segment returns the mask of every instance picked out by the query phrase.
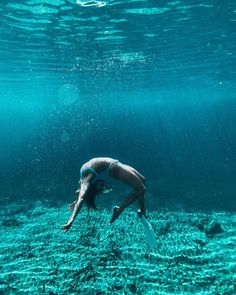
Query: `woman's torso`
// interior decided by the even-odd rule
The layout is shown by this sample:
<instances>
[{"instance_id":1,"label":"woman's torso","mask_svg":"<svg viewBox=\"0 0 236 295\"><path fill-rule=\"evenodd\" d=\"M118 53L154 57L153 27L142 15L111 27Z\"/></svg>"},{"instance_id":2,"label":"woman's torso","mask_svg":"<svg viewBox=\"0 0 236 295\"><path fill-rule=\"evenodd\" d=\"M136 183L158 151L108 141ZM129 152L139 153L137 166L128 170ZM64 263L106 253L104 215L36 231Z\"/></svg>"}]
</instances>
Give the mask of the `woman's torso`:
<instances>
[{"instance_id":1,"label":"woman's torso","mask_svg":"<svg viewBox=\"0 0 236 295\"><path fill-rule=\"evenodd\" d=\"M109 170L113 164L118 162L118 161L112 158L106 157L101 157L97 158L94 158L85 163L81 168L80 173L80 177L82 178L86 176L90 173L92 173L96 176L94 180L95 181L98 176L100 178L106 175L110 176L109 175Z\"/></svg>"},{"instance_id":2,"label":"woman's torso","mask_svg":"<svg viewBox=\"0 0 236 295\"><path fill-rule=\"evenodd\" d=\"M114 161L118 161L112 158L106 157L97 157L99 158L94 158L85 163L83 166L87 167L91 167L98 173L104 172Z\"/></svg>"}]
</instances>

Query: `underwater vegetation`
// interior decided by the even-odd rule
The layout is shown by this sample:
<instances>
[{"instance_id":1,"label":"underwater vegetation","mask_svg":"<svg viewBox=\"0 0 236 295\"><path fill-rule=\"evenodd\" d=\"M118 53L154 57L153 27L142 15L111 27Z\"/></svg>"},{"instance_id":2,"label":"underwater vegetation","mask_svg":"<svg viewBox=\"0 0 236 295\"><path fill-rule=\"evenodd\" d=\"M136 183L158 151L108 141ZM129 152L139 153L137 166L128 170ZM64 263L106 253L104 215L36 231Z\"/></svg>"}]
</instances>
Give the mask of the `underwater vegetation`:
<instances>
[{"instance_id":1,"label":"underwater vegetation","mask_svg":"<svg viewBox=\"0 0 236 295\"><path fill-rule=\"evenodd\" d=\"M153 250L149 248L145 234L136 213L127 209L114 224L110 226L109 221L111 212L107 210L93 212L88 216L86 210L82 211L71 230L66 235L61 231L60 226L69 213L65 207L48 207L39 202L32 206L30 204L12 205L1 207L1 255L0 294L196 294L235 294L235 278L234 274L236 249L235 244L235 214L222 212L209 213L185 212L183 210L173 211L162 209L156 212L148 212L149 220L154 229L157 240L157 248Z\"/></svg>"}]
</instances>

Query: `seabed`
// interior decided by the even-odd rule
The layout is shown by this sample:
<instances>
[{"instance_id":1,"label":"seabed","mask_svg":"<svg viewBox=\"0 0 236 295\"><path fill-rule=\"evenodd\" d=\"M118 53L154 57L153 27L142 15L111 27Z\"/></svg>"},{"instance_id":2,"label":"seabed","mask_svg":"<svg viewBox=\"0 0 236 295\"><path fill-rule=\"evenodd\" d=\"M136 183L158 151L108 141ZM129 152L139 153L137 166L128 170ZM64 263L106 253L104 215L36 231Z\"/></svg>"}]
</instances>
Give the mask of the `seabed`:
<instances>
[{"instance_id":1,"label":"seabed","mask_svg":"<svg viewBox=\"0 0 236 295\"><path fill-rule=\"evenodd\" d=\"M1 206L1 216L2 224L0 232L1 248L0 294L108 294L209 294L235 294L235 259L236 255L235 232L236 214L224 212L198 213L162 209L155 212L148 212L148 218L154 229L157 240L157 249L150 249L147 243L145 234L135 211L127 210L120 216L114 224L110 225L111 211L105 210L90 213L89 218L85 209L81 213L70 230L65 234L59 227L68 220L69 214L66 205L55 207L50 207L38 202L32 207L26 204L13 204L6 206Z\"/></svg>"}]
</instances>

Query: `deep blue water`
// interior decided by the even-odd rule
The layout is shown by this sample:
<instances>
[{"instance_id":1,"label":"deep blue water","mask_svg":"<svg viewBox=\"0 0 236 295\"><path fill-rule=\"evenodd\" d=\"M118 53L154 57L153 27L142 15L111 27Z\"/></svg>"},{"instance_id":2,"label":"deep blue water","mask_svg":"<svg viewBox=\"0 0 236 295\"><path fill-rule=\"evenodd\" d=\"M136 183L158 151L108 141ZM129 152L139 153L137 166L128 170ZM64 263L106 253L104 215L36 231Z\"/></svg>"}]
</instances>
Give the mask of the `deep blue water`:
<instances>
[{"instance_id":1,"label":"deep blue water","mask_svg":"<svg viewBox=\"0 0 236 295\"><path fill-rule=\"evenodd\" d=\"M68 201L77 184L80 166L91 157L110 156L135 167L146 176L148 195L157 210L160 206L172 206L201 209L224 209L231 210L235 208L236 142L236 41L236 1L211 0L207 1L108 1L102 5L86 7L73 0L24 0L18 1L2 0L0 6L0 161L0 192L2 201L23 199Z\"/></svg>"}]
</instances>

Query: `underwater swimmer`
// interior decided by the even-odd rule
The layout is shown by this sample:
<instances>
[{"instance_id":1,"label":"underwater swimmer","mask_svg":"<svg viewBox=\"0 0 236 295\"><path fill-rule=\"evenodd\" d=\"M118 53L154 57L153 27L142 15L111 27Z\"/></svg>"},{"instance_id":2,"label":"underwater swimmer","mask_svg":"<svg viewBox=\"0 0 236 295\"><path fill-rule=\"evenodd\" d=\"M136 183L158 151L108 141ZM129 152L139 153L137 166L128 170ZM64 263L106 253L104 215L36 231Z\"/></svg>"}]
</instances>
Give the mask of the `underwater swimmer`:
<instances>
[{"instance_id":1,"label":"underwater swimmer","mask_svg":"<svg viewBox=\"0 0 236 295\"><path fill-rule=\"evenodd\" d=\"M111 158L103 157L101 158L94 158L89 161L82 166L80 172L80 186L76 193L78 194L76 201L69 205L69 207L73 212L67 224L61 226L65 233L69 230L80 211L84 202L87 204L88 209L92 208L96 210L96 206L94 202L95 196L100 193L108 191L110 188L106 186L104 181L96 179L105 173L113 179L121 181L133 189L133 191L121 202L120 206L114 207L112 217L109 223L113 223L117 219L124 209L136 200L138 200L139 206L139 210L142 215L146 216L144 200L145 188L145 178L136 170L132 167L121 163L117 160Z\"/></svg>"}]
</instances>

